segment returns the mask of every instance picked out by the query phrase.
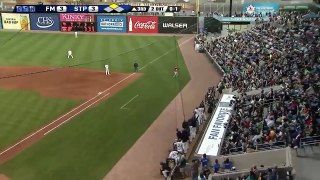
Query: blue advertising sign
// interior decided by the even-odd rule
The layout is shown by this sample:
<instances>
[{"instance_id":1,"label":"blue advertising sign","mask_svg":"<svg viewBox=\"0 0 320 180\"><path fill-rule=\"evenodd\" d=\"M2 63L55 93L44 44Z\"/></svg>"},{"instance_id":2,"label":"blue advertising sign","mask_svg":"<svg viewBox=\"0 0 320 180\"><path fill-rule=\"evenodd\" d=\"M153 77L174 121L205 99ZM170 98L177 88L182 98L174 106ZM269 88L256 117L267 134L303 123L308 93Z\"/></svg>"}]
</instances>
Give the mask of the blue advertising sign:
<instances>
[{"instance_id":1,"label":"blue advertising sign","mask_svg":"<svg viewBox=\"0 0 320 180\"><path fill-rule=\"evenodd\" d=\"M265 17L266 13L273 13L278 12L279 8L279 3L271 2L247 2L243 4L243 13L254 14L258 14L262 13L263 17L264 15Z\"/></svg>"},{"instance_id":2,"label":"blue advertising sign","mask_svg":"<svg viewBox=\"0 0 320 180\"><path fill-rule=\"evenodd\" d=\"M121 32L125 33L127 30L127 23L126 16L97 16L97 32Z\"/></svg>"},{"instance_id":3,"label":"blue advertising sign","mask_svg":"<svg viewBox=\"0 0 320 180\"><path fill-rule=\"evenodd\" d=\"M30 24L31 30L44 30L49 31L60 31L60 26L59 15L57 14L30 14Z\"/></svg>"}]
</instances>

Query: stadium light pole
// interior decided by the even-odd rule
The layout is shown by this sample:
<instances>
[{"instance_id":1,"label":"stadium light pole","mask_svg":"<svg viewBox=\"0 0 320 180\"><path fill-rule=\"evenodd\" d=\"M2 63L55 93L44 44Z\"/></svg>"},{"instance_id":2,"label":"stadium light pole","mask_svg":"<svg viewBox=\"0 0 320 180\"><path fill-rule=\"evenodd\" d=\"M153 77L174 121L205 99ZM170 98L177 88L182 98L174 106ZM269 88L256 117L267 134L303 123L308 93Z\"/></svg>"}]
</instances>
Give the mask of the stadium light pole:
<instances>
[{"instance_id":1,"label":"stadium light pole","mask_svg":"<svg viewBox=\"0 0 320 180\"><path fill-rule=\"evenodd\" d=\"M196 8L197 22L197 34L201 33L199 31L199 24L200 10L200 0L196 0Z\"/></svg>"},{"instance_id":2,"label":"stadium light pole","mask_svg":"<svg viewBox=\"0 0 320 180\"><path fill-rule=\"evenodd\" d=\"M230 2L229 11L229 17L233 16L232 15L232 10L233 0L228 1Z\"/></svg>"},{"instance_id":3,"label":"stadium light pole","mask_svg":"<svg viewBox=\"0 0 320 180\"><path fill-rule=\"evenodd\" d=\"M196 0L196 9L197 17L199 17L200 13L200 0Z\"/></svg>"}]
</instances>

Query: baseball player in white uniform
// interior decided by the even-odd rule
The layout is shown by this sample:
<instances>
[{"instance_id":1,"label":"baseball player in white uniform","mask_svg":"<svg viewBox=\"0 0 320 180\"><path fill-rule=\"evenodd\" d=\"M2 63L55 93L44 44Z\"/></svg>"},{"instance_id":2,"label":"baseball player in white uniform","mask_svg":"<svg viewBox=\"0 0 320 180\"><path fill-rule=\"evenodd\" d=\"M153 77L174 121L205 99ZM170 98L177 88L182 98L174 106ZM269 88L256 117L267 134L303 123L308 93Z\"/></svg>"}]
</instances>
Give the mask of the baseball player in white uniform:
<instances>
[{"instance_id":1,"label":"baseball player in white uniform","mask_svg":"<svg viewBox=\"0 0 320 180\"><path fill-rule=\"evenodd\" d=\"M176 150L180 153L183 154L184 152L183 146L183 142L182 141L178 141L173 144L176 146Z\"/></svg>"},{"instance_id":2,"label":"baseball player in white uniform","mask_svg":"<svg viewBox=\"0 0 320 180\"><path fill-rule=\"evenodd\" d=\"M67 54L68 54L67 58L74 58L72 54L72 51L70 50L68 50Z\"/></svg>"},{"instance_id":3,"label":"baseball player in white uniform","mask_svg":"<svg viewBox=\"0 0 320 180\"><path fill-rule=\"evenodd\" d=\"M107 64L106 63L105 68L106 75L110 75L109 69L109 65Z\"/></svg>"},{"instance_id":4,"label":"baseball player in white uniform","mask_svg":"<svg viewBox=\"0 0 320 180\"><path fill-rule=\"evenodd\" d=\"M75 31L75 38L78 38L78 33L79 32Z\"/></svg>"},{"instance_id":5,"label":"baseball player in white uniform","mask_svg":"<svg viewBox=\"0 0 320 180\"><path fill-rule=\"evenodd\" d=\"M177 165L180 159L180 156L178 151L174 151L174 150L170 152L168 158L173 159L177 162L176 163Z\"/></svg>"}]
</instances>

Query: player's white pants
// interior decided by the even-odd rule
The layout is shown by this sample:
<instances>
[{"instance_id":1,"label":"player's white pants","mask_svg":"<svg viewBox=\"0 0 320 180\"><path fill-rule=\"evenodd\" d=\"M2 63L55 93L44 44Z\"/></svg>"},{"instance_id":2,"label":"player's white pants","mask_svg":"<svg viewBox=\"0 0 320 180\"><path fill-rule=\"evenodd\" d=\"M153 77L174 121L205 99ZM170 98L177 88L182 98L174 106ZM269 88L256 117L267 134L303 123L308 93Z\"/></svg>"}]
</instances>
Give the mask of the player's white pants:
<instances>
[{"instance_id":1,"label":"player's white pants","mask_svg":"<svg viewBox=\"0 0 320 180\"><path fill-rule=\"evenodd\" d=\"M200 126L202 123L200 119L199 120L199 116L197 122L198 122L198 126Z\"/></svg>"},{"instance_id":2,"label":"player's white pants","mask_svg":"<svg viewBox=\"0 0 320 180\"><path fill-rule=\"evenodd\" d=\"M203 121L206 121L207 119L207 117L205 113L203 113Z\"/></svg>"},{"instance_id":3,"label":"player's white pants","mask_svg":"<svg viewBox=\"0 0 320 180\"><path fill-rule=\"evenodd\" d=\"M172 77L177 77L178 76L178 72L174 72L174 76Z\"/></svg>"},{"instance_id":4,"label":"player's white pants","mask_svg":"<svg viewBox=\"0 0 320 180\"><path fill-rule=\"evenodd\" d=\"M199 124L202 124L203 122L204 117L202 113L200 113L198 117Z\"/></svg>"},{"instance_id":5,"label":"player's white pants","mask_svg":"<svg viewBox=\"0 0 320 180\"><path fill-rule=\"evenodd\" d=\"M165 178L169 177L168 176L167 173L170 171L166 170L163 170L162 173Z\"/></svg>"},{"instance_id":6,"label":"player's white pants","mask_svg":"<svg viewBox=\"0 0 320 180\"><path fill-rule=\"evenodd\" d=\"M68 55L68 58L71 58L69 57L74 58L73 55Z\"/></svg>"},{"instance_id":7,"label":"player's white pants","mask_svg":"<svg viewBox=\"0 0 320 180\"><path fill-rule=\"evenodd\" d=\"M109 69L106 69L106 75L110 75Z\"/></svg>"},{"instance_id":8,"label":"player's white pants","mask_svg":"<svg viewBox=\"0 0 320 180\"><path fill-rule=\"evenodd\" d=\"M196 136L196 127L190 126L189 125L190 131L190 141L192 141Z\"/></svg>"},{"instance_id":9,"label":"player's white pants","mask_svg":"<svg viewBox=\"0 0 320 180\"><path fill-rule=\"evenodd\" d=\"M189 141L183 143L184 154L185 153L187 153L188 149L188 142Z\"/></svg>"}]
</instances>

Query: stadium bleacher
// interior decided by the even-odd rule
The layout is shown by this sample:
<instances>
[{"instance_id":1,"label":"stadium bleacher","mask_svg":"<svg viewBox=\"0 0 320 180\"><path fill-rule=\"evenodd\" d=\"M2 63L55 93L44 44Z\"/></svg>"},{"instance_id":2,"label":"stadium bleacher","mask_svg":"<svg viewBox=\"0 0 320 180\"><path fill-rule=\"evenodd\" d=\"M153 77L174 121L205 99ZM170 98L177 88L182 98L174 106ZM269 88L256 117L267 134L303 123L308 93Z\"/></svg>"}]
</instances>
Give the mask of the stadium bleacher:
<instances>
[{"instance_id":1,"label":"stadium bleacher","mask_svg":"<svg viewBox=\"0 0 320 180\"><path fill-rule=\"evenodd\" d=\"M253 152L263 152L267 153L286 148L295 148L298 156L301 149L305 151L305 147L318 147L320 138L320 108L319 85L320 61L319 18L310 19L300 12L286 12L270 18L271 22L257 26L244 33L235 33L219 38L206 38L203 34L198 37L206 39L206 53L219 65L224 76L221 82L226 89L230 88L234 93L239 95L235 104L235 110L229 123L221 152L221 155L232 157ZM215 174L215 180L233 176ZM274 87L280 85L277 90L261 91L267 87ZM257 90L257 93L246 94L247 91ZM249 175L251 170L248 170L246 175Z\"/></svg>"}]
</instances>

